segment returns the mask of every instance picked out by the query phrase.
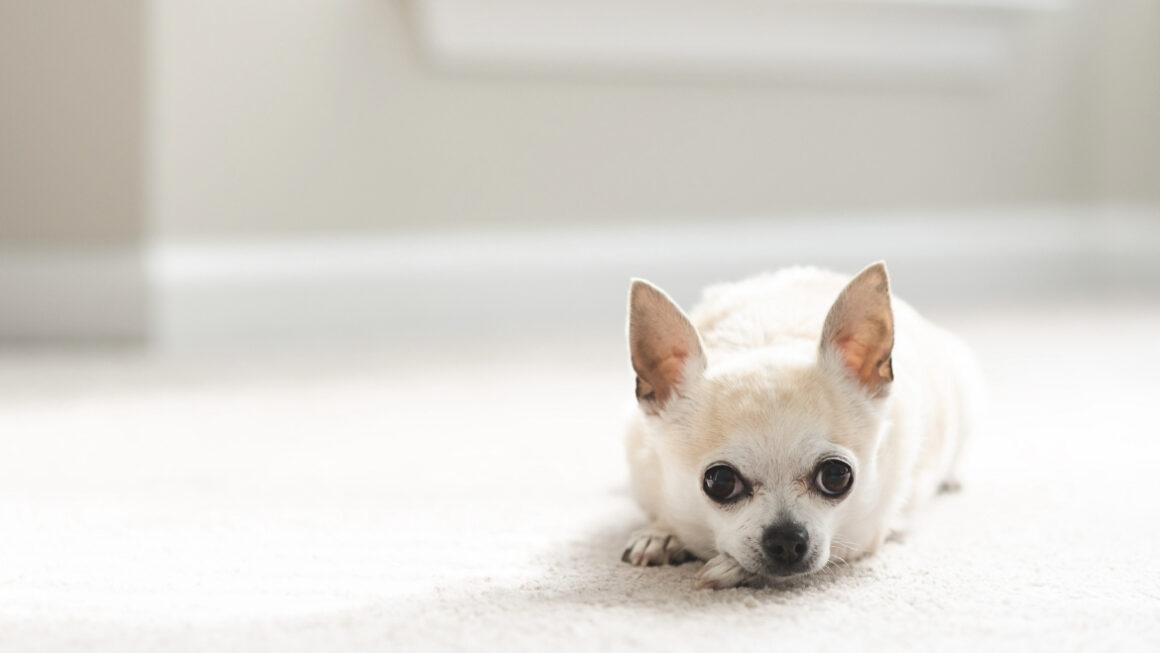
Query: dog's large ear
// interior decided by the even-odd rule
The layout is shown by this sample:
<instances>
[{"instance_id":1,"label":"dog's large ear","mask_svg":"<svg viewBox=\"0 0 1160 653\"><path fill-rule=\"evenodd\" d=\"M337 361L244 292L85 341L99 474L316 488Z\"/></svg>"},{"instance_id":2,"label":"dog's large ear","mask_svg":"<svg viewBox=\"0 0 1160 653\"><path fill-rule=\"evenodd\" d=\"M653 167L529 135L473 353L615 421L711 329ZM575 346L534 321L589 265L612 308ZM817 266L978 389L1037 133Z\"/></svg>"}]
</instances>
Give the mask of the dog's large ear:
<instances>
[{"instance_id":1,"label":"dog's large ear","mask_svg":"<svg viewBox=\"0 0 1160 653\"><path fill-rule=\"evenodd\" d=\"M820 347L820 356L823 361L830 361L839 365L866 390L871 397L882 397L888 394L893 377L892 356L894 337L894 323L890 297L889 279L885 264L879 261L869 266L852 279L841 293L829 311L824 325Z\"/></svg>"},{"instance_id":2,"label":"dog's large ear","mask_svg":"<svg viewBox=\"0 0 1160 653\"><path fill-rule=\"evenodd\" d=\"M688 318L665 292L645 281L637 279L632 281L629 298L628 335L632 366L636 374L636 397L645 411L654 414L672 398L678 395L681 383L701 374L705 368L705 360L699 335Z\"/></svg>"}]
</instances>

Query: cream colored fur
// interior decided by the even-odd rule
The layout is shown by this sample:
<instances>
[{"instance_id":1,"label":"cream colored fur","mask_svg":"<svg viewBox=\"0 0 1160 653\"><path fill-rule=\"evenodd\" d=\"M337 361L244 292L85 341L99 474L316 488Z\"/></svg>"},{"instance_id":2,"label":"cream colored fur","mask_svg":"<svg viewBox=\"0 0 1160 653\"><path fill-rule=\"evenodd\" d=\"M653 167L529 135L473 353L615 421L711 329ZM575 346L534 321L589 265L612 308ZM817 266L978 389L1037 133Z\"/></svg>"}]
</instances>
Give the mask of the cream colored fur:
<instances>
[{"instance_id":1,"label":"cream colored fur","mask_svg":"<svg viewBox=\"0 0 1160 653\"><path fill-rule=\"evenodd\" d=\"M979 390L973 359L958 339L927 321L902 301L888 295L887 316L893 319L893 379L878 393L849 368L842 349L821 343L826 317L851 278L815 268L792 268L735 283L710 287L685 323L678 308L650 308L668 297L643 281L635 283L631 305L645 305L630 317L630 343L636 367L642 343L669 344L679 323L687 329L676 348L682 373L673 380L676 391L662 401L644 399L628 430L627 449L635 495L653 521L632 536L623 558L638 566L680 561L694 556L708 562L698 575L698 586L717 588L765 582L771 578L761 546L762 532L779 519L800 524L808 531L812 560L807 574L835 561L848 561L874 552L917 506L943 486L957 486L960 451L976 420ZM707 465L726 460L753 483L752 495L726 508L707 498L702 487ZM847 495L835 504L809 488L815 464L831 455L850 462L855 480ZM867 288L852 293L834 313L858 313L872 292ZM887 288L885 267L876 263L858 277L877 276ZM652 335L653 322L663 326Z\"/></svg>"}]
</instances>

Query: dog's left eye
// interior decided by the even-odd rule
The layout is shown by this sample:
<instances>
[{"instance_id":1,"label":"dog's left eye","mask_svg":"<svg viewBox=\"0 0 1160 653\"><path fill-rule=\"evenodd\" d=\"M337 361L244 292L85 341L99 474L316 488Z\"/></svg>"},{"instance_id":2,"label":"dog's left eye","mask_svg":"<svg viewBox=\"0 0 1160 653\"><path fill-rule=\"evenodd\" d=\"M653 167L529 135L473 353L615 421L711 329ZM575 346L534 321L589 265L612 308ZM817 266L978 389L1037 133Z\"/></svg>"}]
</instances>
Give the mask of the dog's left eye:
<instances>
[{"instance_id":1,"label":"dog's left eye","mask_svg":"<svg viewBox=\"0 0 1160 653\"><path fill-rule=\"evenodd\" d=\"M744 491L745 486L737 472L727 465L715 465L706 470L704 477L703 490L710 498L719 503L729 503L738 499Z\"/></svg>"},{"instance_id":2,"label":"dog's left eye","mask_svg":"<svg viewBox=\"0 0 1160 653\"><path fill-rule=\"evenodd\" d=\"M818 466L815 478L815 485L825 495L831 497L837 497L848 491L853 482L853 474L849 465L840 460L831 459L823 462Z\"/></svg>"}]
</instances>

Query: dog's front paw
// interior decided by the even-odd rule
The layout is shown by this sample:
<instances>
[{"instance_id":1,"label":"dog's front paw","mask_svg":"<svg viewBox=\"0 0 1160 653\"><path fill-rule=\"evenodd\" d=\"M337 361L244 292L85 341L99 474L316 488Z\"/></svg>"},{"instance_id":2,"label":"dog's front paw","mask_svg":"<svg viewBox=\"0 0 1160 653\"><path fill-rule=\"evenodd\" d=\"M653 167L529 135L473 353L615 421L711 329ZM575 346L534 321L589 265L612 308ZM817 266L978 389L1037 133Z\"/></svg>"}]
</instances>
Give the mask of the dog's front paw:
<instances>
[{"instance_id":1,"label":"dog's front paw","mask_svg":"<svg viewBox=\"0 0 1160 653\"><path fill-rule=\"evenodd\" d=\"M754 584L758 581L758 577L745 569L730 555L722 553L709 560L696 576L696 589L725 589L750 584Z\"/></svg>"},{"instance_id":2,"label":"dog's front paw","mask_svg":"<svg viewBox=\"0 0 1160 653\"><path fill-rule=\"evenodd\" d=\"M622 561L637 566L657 566L667 564L677 565L689 560L692 556L686 551L677 537L654 525L635 532L630 538L622 556Z\"/></svg>"}]
</instances>

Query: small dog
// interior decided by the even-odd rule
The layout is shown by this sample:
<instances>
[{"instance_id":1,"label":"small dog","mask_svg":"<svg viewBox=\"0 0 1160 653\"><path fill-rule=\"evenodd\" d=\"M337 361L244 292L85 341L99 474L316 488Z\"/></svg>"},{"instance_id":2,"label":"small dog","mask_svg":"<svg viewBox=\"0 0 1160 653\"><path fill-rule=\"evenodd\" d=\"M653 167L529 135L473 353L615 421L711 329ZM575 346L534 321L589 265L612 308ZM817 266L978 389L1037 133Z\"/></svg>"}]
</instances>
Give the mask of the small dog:
<instances>
[{"instance_id":1,"label":"small dog","mask_svg":"<svg viewBox=\"0 0 1160 653\"><path fill-rule=\"evenodd\" d=\"M917 504L941 488L957 488L960 450L975 424L979 383L972 357L960 340L926 321L907 305L891 297L887 268L880 261L851 279L814 268L794 268L708 289L690 319L663 291L643 280L633 280L629 299L628 338L639 409L630 426L627 444L634 494L654 521L631 536L622 560L637 566L677 564L693 557L708 561L697 575L696 587L720 589L816 573L831 561L845 562L875 552Z\"/></svg>"}]
</instances>

